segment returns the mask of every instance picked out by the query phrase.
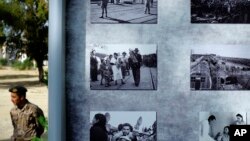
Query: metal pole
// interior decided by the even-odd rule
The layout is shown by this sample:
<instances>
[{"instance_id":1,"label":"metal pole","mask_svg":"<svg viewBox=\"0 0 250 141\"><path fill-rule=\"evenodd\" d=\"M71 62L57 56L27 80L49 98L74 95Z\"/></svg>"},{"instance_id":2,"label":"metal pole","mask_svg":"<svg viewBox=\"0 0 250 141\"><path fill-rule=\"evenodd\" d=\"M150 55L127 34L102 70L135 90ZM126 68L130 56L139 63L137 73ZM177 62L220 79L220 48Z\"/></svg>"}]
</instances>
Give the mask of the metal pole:
<instances>
[{"instance_id":1,"label":"metal pole","mask_svg":"<svg viewBox=\"0 0 250 141\"><path fill-rule=\"evenodd\" d=\"M65 12L64 4L64 0L50 0L49 3L49 83L48 81L49 89L49 119L48 140L51 141L65 141L65 65L64 67L65 59L65 45L64 40L65 42L64 29L65 22L64 19L64 10Z\"/></svg>"}]
</instances>

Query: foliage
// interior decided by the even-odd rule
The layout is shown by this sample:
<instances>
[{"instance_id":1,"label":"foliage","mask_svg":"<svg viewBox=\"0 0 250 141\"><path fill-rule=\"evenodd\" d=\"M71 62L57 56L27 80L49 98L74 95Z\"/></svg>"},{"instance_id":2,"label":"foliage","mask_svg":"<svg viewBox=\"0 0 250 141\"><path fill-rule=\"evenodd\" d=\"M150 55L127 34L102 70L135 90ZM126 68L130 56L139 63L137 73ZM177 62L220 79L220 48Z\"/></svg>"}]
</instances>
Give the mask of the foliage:
<instances>
[{"instance_id":1,"label":"foliage","mask_svg":"<svg viewBox=\"0 0 250 141\"><path fill-rule=\"evenodd\" d=\"M44 76L43 83L45 83L48 87L48 70L45 70L44 72Z\"/></svg>"},{"instance_id":2,"label":"foliage","mask_svg":"<svg viewBox=\"0 0 250 141\"><path fill-rule=\"evenodd\" d=\"M48 40L48 0L10 0L6 1L0 1L0 30L2 26L5 31L4 36L6 37L4 38L7 43L7 47L11 46L20 52L25 52L30 58L35 60L36 62L39 73L39 81L42 82L43 78L43 61L49 57L47 57L48 51L48 44L47 46ZM0 33L0 40L2 35L1 34L2 30ZM1 41L0 44L1 46Z\"/></svg>"},{"instance_id":3,"label":"foliage","mask_svg":"<svg viewBox=\"0 0 250 141\"><path fill-rule=\"evenodd\" d=\"M26 59L25 61L24 59L24 62L19 61L15 61L12 63L12 67L19 70L27 70L32 69L33 65L33 63L30 59Z\"/></svg>"},{"instance_id":4,"label":"foliage","mask_svg":"<svg viewBox=\"0 0 250 141\"><path fill-rule=\"evenodd\" d=\"M3 58L0 58L0 66L6 66L8 64L8 60Z\"/></svg>"},{"instance_id":5,"label":"foliage","mask_svg":"<svg viewBox=\"0 0 250 141\"><path fill-rule=\"evenodd\" d=\"M44 116L40 116L38 119L38 122L44 127L45 131L48 131L48 121ZM30 141L45 141L41 138L36 137L32 138L32 140Z\"/></svg>"},{"instance_id":6,"label":"foliage","mask_svg":"<svg viewBox=\"0 0 250 141\"><path fill-rule=\"evenodd\" d=\"M40 116L38 119L39 123L43 126L46 131L48 130L48 123L47 119L43 116Z\"/></svg>"}]
</instances>

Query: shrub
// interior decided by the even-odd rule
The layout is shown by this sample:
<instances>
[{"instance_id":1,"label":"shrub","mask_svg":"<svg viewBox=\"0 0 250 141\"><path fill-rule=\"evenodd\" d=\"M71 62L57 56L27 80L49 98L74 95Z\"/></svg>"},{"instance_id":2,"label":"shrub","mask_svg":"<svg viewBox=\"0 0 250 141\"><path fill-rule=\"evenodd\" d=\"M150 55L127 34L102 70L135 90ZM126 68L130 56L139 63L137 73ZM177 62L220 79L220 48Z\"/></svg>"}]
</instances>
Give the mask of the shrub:
<instances>
[{"instance_id":1,"label":"shrub","mask_svg":"<svg viewBox=\"0 0 250 141\"><path fill-rule=\"evenodd\" d=\"M8 60L3 58L0 58L0 66L6 66L8 64Z\"/></svg>"},{"instance_id":2,"label":"shrub","mask_svg":"<svg viewBox=\"0 0 250 141\"><path fill-rule=\"evenodd\" d=\"M15 61L12 63L12 67L19 70L28 70L32 68L33 66L33 64L31 60L30 59L26 59L25 61L24 59L24 62L19 61Z\"/></svg>"}]
</instances>

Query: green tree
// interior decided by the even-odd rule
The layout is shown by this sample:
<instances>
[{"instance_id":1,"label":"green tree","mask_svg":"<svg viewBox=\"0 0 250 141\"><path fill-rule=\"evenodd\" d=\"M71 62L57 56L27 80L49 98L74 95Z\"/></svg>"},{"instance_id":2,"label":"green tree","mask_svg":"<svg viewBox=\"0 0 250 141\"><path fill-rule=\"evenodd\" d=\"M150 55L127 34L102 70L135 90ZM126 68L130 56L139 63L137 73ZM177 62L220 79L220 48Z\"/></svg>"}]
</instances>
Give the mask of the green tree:
<instances>
[{"instance_id":1,"label":"green tree","mask_svg":"<svg viewBox=\"0 0 250 141\"><path fill-rule=\"evenodd\" d=\"M2 0L0 3L0 30L7 30L4 36L1 33L4 31L0 31L0 36L7 42L7 44L14 48L20 52L25 52L30 58L35 60L39 73L39 81L42 82L44 77L43 62L47 58L48 54L48 0Z\"/></svg>"}]
</instances>

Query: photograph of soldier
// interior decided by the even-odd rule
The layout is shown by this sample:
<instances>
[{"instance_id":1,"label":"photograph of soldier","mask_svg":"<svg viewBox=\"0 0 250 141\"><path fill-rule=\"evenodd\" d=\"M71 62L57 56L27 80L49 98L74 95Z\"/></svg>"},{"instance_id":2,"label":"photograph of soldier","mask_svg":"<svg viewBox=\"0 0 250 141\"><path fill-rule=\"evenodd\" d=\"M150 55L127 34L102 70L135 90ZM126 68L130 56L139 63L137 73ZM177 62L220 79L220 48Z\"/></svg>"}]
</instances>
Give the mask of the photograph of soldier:
<instances>
[{"instance_id":1,"label":"photograph of soldier","mask_svg":"<svg viewBox=\"0 0 250 141\"><path fill-rule=\"evenodd\" d=\"M191 90L250 90L250 58L247 52L250 52L249 48L245 46L227 45L205 45L201 47L193 47L190 58L191 64L190 68L191 70L190 74L191 84L190 83Z\"/></svg>"},{"instance_id":2,"label":"photograph of soldier","mask_svg":"<svg viewBox=\"0 0 250 141\"><path fill-rule=\"evenodd\" d=\"M200 112L199 115L199 141L229 141L230 137L229 133L230 131L230 125L235 125L235 115L240 115L243 117L241 118L247 119L247 113L245 112L236 112L238 113L232 112ZM244 124L247 125L247 123Z\"/></svg>"},{"instance_id":3,"label":"photograph of soldier","mask_svg":"<svg viewBox=\"0 0 250 141\"><path fill-rule=\"evenodd\" d=\"M158 0L90 0L90 2L91 14L90 12L91 23L95 24L101 24L99 23L108 24L117 24L121 23L132 24L136 23L137 24L157 24L157 20L158 16L157 10Z\"/></svg>"},{"instance_id":4,"label":"photograph of soldier","mask_svg":"<svg viewBox=\"0 0 250 141\"><path fill-rule=\"evenodd\" d=\"M85 67L90 69L86 71L90 73L90 86L91 90L110 90L108 89L116 90L114 89L121 90L129 90L133 89L142 90L157 90L157 49L156 45L150 44L90 44L87 48L90 55L90 65Z\"/></svg>"},{"instance_id":5,"label":"photograph of soldier","mask_svg":"<svg viewBox=\"0 0 250 141\"><path fill-rule=\"evenodd\" d=\"M146 111L148 112L138 111L123 111L91 111L90 113L91 129L90 127L91 139L94 134L97 137L95 138L99 137L99 141L131 141L156 141L157 132L156 129L156 112ZM100 130L95 130L92 128L96 128L96 123L102 121L106 121L106 126L105 130L103 127L104 123L102 123L102 127L99 126L103 132L98 131ZM103 120L98 120L97 115L101 115L102 119ZM103 117L107 117L104 120ZM101 135L97 136L99 135L97 134L103 134ZM95 140L90 140L93 141Z\"/></svg>"},{"instance_id":6,"label":"photograph of soldier","mask_svg":"<svg viewBox=\"0 0 250 141\"><path fill-rule=\"evenodd\" d=\"M248 0L191 0L191 23L250 23L250 1Z\"/></svg>"},{"instance_id":7,"label":"photograph of soldier","mask_svg":"<svg viewBox=\"0 0 250 141\"><path fill-rule=\"evenodd\" d=\"M45 126L44 128L45 118L43 112L38 106L31 103L26 99L26 94L27 90L25 87L17 85L18 86L10 87L9 91L11 95L11 100L15 107L11 109L10 114L12 123L14 128L12 137L11 138L12 141L29 141L34 140L38 138L40 138L44 131Z\"/></svg>"},{"instance_id":8,"label":"photograph of soldier","mask_svg":"<svg viewBox=\"0 0 250 141\"><path fill-rule=\"evenodd\" d=\"M48 19L49 13L49 0L0 0L0 69L0 141L8 141L12 140L19 141L42 140L47 141L48 137L47 122L42 123L45 129L38 122L40 118L48 118L48 60L49 56L48 51L49 50L48 43L49 39L48 35L49 25Z\"/></svg>"}]
</instances>

